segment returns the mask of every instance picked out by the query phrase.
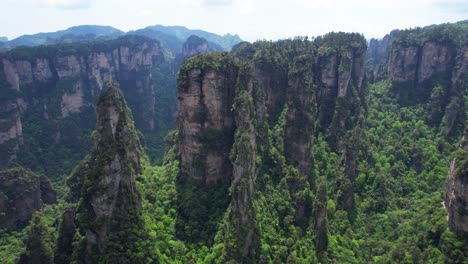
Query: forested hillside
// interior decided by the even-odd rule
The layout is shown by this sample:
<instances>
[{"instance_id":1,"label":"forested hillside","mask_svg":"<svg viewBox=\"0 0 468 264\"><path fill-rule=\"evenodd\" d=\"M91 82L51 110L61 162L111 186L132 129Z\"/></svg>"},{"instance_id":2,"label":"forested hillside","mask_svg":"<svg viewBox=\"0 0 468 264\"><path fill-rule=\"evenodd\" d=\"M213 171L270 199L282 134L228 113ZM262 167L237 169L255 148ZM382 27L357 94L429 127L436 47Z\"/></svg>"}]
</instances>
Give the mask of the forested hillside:
<instances>
[{"instance_id":1,"label":"forested hillside","mask_svg":"<svg viewBox=\"0 0 468 264\"><path fill-rule=\"evenodd\" d=\"M128 37L96 44L16 49L2 57L2 116L0 146L9 148L0 177L0 219L5 221L0 228L0 257L7 263L452 263L468 263L468 153L467 149L468 81L468 29L466 20L458 23L395 31L382 40L371 40L369 48L365 37L357 33L333 32L310 39L306 37L275 41L241 42L229 52L213 52L209 39L191 36L181 48L181 54L170 58L157 41L144 37ZM69 134L65 121L79 122L84 109L97 116L84 125L73 123L88 132L74 136L86 139L75 147L62 143ZM19 201L32 194L38 203L18 210ZM80 96L83 107L76 107L74 98L80 89L91 93ZM56 164L57 173L51 174L40 167L46 164ZM53 123L52 129L39 122L28 122L32 117ZM25 162L24 157L38 157L47 161ZM165 153L159 164L153 163L164 148ZM185 31L179 28L167 28L183 35ZM68 177L62 175L72 166L73 170ZM163 136L166 146L161 147Z\"/></svg>"}]
</instances>

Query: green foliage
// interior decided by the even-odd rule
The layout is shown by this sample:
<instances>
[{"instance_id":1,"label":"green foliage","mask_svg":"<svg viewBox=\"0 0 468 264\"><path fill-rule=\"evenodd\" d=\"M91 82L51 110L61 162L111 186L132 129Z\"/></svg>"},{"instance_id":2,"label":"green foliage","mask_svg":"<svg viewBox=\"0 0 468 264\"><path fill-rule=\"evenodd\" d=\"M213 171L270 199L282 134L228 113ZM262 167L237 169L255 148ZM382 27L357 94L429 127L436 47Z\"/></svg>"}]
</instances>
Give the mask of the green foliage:
<instances>
[{"instance_id":1,"label":"green foliage","mask_svg":"<svg viewBox=\"0 0 468 264\"><path fill-rule=\"evenodd\" d=\"M26 242L27 233L28 229L24 229L20 231L11 231L3 229L0 229L0 257L3 263L8 264L12 264L17 263L17 258L19 258L19 255L24 252L25 246L24 240Z\"/></svg>"},{"instance_id":2,"label":"green foliage","mask_svg":"<svg viewBox=\"0 0 468 264\"><path fill-rule=\"evenodd\" d=\"M228 187L223 185L205 186L198 184L186 176L180 175L177 180L177 186L176 190L177 196L177 219L176 223L177 231L177 237L188 242L193 244L200 243L207 245L212 245L217 226L225 211L229 202Z\"/></svg>"},{"instance_id":3,"label":"green foliage","mask_svg":"<svg viewBox=\"0 0 468 264\"><path fill-rule=\"evenodd\" d=\"M219 73L224 73L226 80L231 80L236 78L232 78L236 68L236 61L230 53L226 52L213 52L206 55L199 55L192 57L185 61L179 70L177 77L177 86L179 90L183 89L184 90L188 89L189 81L189 71L195 70L200 71L199 76L199 80L203 80L203 76L210 71L215 71Z\"/></svg>"},{"instance_id":4,"label":"green foliage","mask_svg":"<svg viewBox=\"0 0 468 264\"><path fill-rule=\"evenodd\" d=\"M466 33L468 30L468 23L466 20L455 23L449 23L438 25L433 25L422 28L418 27L418 28L409 29L400 31L394 41L399 44L407 46L416 45L420 45L427 41L433 41L439 43L449 44L454 46L463 45L466 40Z\"/></svg>"},{"instance_id":5,"label":"green foliage","mask_svg":"<svg viewBox=\"0 0 468 264\"><path fill-rule=\"evenodd\" d=\"M35 212L32 217L28 232L28 238L26 242L26 251L27 259L32 262L45 263L53 263L53 255L54 239L50 231L45 222L41 213Z\"/></svg>"},{"instance_id":6,"label":"green foliage","mask_svg":"<svg viewBox=\"0 0 468 264\"><path fill-rule=\"evenodd\" d=\"M236 262L283 263L466 263L468 248L466 238L447 230L446 213L441 205L449 162L454 155L459 165L457 175L466 175L467 160L466 152L453 153L459 144L452 138L443 136L443 110L440 103L446 93L443 82L433 86L429 102L406 106L391 90L391 84L386 81L373 84L368 90L358 91L355 84L350 84L347 97L336 99L334 95L321 101L312 101L306 112L318 118L309 124L300 123L306 118L296 111L304 111L300 101L287 99L292 92L310 91L310 97L319 98L322 94L314 92L324 87L313 86L316 76L308 75L307 68L320 67L323 59L333 54L338 56L340 74L350 70L350 59L357 50L366 48L364 38L358 34L333 33L311 40L300 38L276 42L263 41L251 44L243 43L232 53L214 53L189 59L180 70L177 81L180 90L187 89L190 81L200 82L209 71L223 72L228 80L235 79L237 83L233 108L237 130L232 143L232 133L208 128L197 138L206 148L215 149L232 146L230 159L239 177L229 190L228 184L201 185L180 173L177 148L171 145L161 166L150 167L145 160L141 175L136 176L140 196L129 197L142 200L142 210L128 208L116 211L117 220L111 223L112 232L106 245L110 252L105 256L96 256L95 262L177 263L232 263ZM71 196L83 196L81 202L89 202L90 195L104 190L95 180L105 173L102 166L110 161L122 146L112 146L108 139L100 139L96 153L83 161L70 178ZM308 125L320 128L304 134L313 138L310 158L312 173L306 176L287 158L288 128L302 129ZM265 98L259 84L252 81L246 72L252 71L241 60L253 61L255 70L271 73L270 92L280 99L272 104L268 115L258 106ZM251 230L258 238L253 259L242 256L243 240ZM247 217L253 219L249 225L239 227L238 200L247 208ZM84 237L77 232L74 242L76 260L84 251ZM19 245L22 234L8 233L3 240ZM82 214L79 219L83 226L92 225L92 215ZM0 246L5 252L17 254L18 246ZM203 111L195 117L202 124L209 118ZM296 87L289 84L289 76L303 82ZM463 104L455 99L447 103L457 109ZM199 76L193 81L190 70L200 70ZM195 166L204 166L203 161L194 157ZM254 182L254 193L248 192L250 180ZM168 140L173 144L178 141L176 133ZM350 200L355 203L349 209L343 200ZM138 137L131 123L131 136ZM121 112L128 108L122 105ZM454 136L461 136L456 130Z\"/></svg>"},{"instance_id":7,"label":"green foliage","mask_svg":"<svg viewBox=\"0 0 468 264\"><path fill-rule=\"evenodd\" d=\"M361 48L365 49L367 48L367 44L363 35L356 33L332 32L326 34L322 36L317 37L314 42L318 47L319 45L318 54L320 56L326 56L336 52L340 53L344 56L350 57L352 55L350 52L350 48L355 49Z\"/></svg>"}]
</instances>

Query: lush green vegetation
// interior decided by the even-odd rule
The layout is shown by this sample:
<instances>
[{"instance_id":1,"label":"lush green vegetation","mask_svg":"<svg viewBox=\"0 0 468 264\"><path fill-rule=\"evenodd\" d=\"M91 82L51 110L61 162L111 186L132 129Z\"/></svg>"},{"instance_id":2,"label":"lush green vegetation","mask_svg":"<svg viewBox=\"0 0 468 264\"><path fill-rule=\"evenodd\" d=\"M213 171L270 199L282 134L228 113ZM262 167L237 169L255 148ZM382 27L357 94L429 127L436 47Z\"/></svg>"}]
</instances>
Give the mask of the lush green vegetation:
<instances>
[{"instance_id":1,"label":"lush green vegetation","mask_svg":"<svg viewBox=\"0 0 468 264\"><path fill-rule=\"evenodd\" d=\"M230 147L230 158L237 181L231 184L203 185L179 172L178 133L171 133L167 138L168 148L160 166L152 166L139 147L138 151L142 156L141 167L127 166L124 173L135 176L137 191L128 191L116 201L120 205L110 226L111 232L105 244L108 251L104 256L94 251L92 258L95 262L175 263L468 263L468 236L447 230L447 213L442 206L447 172L451 158L455 157L459 165L456 175L466 174L467 151L456 151L462 131L445 134L445 115L440 103L447 82L431 86L431 99L408 105L402 103L389 81L381 81L359 90L357 81L351 79L347 97L337 98L338 91L322 94L323 84L315 69L324 66L329 58L336 56L339 74L350 72L353 56L365 49L366 42L360 34L331 33L315 39L299 38L276 42L243 43L233 53L221 52L189 59L181 68L177 81L180 90L188 88L189 70L217 71L234 84L232 112L236 125L236 132L207 128L195 138L208 150ZM69 193L61 195L58 205L45 207L44 211L34 215L28 228L17 232L1 230L0 258L11 264L23 252L22 258L34 257L50 263L57 246L54 242L58 236L59 224L54 223L62 209L76 208L77 204L65 204L65 200L78 203L77 222L82 229L99 226L91 210L93 195L107 190L99 180L116 154L125 155L125 146L112 144L113 138L97 138L96 151L84 159L75 169L66 189L63 182L56 184ZM290 147L298 138L300 143L313 142L308 158L310 169L304 173L295 162ZM85 234L78 232L73 237L73 260L79 261L85 251ZM116 128L130 131L129 136L137 141L144 138L137 134L126 104L122 103L117 110L127 113L123 118L128 127ZM271 96L276 96L266 108L264 85L253 78L254 68L267 77ZM169 77L161 73L174 74L173 68L160 63L157 79L166 81L169 85L156 88L169 93L171 87ZM173 124L168 112L161 111L156 114L167 122L166 130ZM163 132L147 137L147 142L163 142ZM202 109L195 117L203 124L209 117ZM455 121L459 127L468 113L466 109ZM141 206L125 207L129 201L141 201ZM148 153L163 153L163 148L152 147ZM248 247L254 248L248 255L243 255ZM464 99L456 102L467 104L466 90ZM243 244L250 235L251 245Z\"/></svg>"},{"instance_id":2,"label":"lush green vegetation","mask_svg":"<svg viewBox=\"0 0 468 264\"><path fill-rule=\"evenodd\" d=\"M466 41L466 32L468 29L468 20L464 20L456 23L450 23L439 25L433 25L421 28L420 27L411 29L404 30L400 31L395 39L396 43L401 44L407 46L414 45L418 45L422 44L427 41L434 41L434 42L450 44L456 46L463 45Z\"/></svg>"},{"instance_id":3,"label":"lush green vegetation","mask_svg":"<svg viewBox=\"0 0 468 264\"><path fill-rule=\"evenodd\" d=\"M466 260L467 242L455 234L447 230L446 213L441 205L448 165L458 141L444 138L437 127L428 126L423 120L426 114L424 106L400 107L389 91L389 83L383 82L370 86L368 97L369 110L360 158L355 189L356 208L353 217L336 205L342 173L337 165L342 154L331 151L323 136L318 136L313 153L315 182L313 187L295 168L285 165L281 153L284 124L284 114L279 116L277 124L269 133L274 145L270 152L283 169L276 175L263 174L257 178L254 201L261 240L258 261L262 263L309 263L313 262L334 263L361 263L365 262L386 263L402 262L411 263L462 263ZM173 147L166 156L165 165L158 167L147 166L142 176L138 177L138 186L143 199L144 230L150 235L144 243L147 260L157 260L161 263L218 263L223 260L225 247L221 230L227 218L208 219L220 224L211 243L205 239L195 241L188 240L197 230L197 225L205 225L202 220L184 231L189 235L178 236L176 203L187 195L176 188L178 169L175 150ZM313 231L310 215L301 215L301 208L305 208L304 212L316 211L319 206L326 208L328 225L327 246L323 253L317 250L317 233ZM22 251L24 233L7 233L3 232L2 255L9 263ZM201 216L210 214L201 208L191 211ZM43 213L50 217L55 213L47 210ZM199 203L210 203L201 199Z\"/></svg>"}]
</instances>

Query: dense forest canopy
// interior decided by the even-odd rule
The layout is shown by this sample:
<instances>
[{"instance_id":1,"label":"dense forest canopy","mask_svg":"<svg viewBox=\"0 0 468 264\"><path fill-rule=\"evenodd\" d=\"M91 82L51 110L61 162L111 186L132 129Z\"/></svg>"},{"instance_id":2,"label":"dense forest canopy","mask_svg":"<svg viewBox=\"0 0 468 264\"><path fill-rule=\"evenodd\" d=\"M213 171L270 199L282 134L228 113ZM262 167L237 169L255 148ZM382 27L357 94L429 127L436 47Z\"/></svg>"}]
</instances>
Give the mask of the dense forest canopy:
<instances>
[{"instance_id":1,"label":"dense forest canopy","mask_svg":"<svg viewBox=\"0 0 468 264\"><path fill-rule=\"evenodd\" d=\"M334 32L313 38L301 37L276 41L241 42L237 35L220 36L179 27L153 26L140 31L140 35L36 47L20 47L0 55L0 146L3 150L0 159L0 259L8 263L468 263L468 125L468 23L462 22L394 31L383 39L367 42L362 34ZM20 202L31 196L36 203Z\"/></svg>"}]
</instances>

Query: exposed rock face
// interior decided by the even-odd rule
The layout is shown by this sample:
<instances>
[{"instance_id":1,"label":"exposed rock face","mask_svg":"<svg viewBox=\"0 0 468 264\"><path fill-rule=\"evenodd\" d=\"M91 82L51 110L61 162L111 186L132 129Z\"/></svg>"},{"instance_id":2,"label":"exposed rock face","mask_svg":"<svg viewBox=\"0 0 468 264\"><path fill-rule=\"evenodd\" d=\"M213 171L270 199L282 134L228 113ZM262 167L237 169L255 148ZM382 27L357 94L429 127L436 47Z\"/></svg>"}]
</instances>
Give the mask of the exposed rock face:
<instances>
[{"instance_id":1,"label":"exposed rock face","mask_svg":"<svg viewBox=\"0 0 468 264\"><path fill-rule=\"evenodd\" d=\"M11 162L11 161L15 160L20 147L23 143L23 132L21 119L20 115L21 115L20 105L17 103L22 103L18 100L0 100L0 111L6 114L0 117L0 151L2 152L0 161L0 166L5 166Z\"/></svg>"},{"instance_id":2,"label":"exposed rock face","mask_svg":"<svg viewBox=\"0 0 468 264\"><path fill-rule=\"evenodd\" d=\"M191 35L186 41L183 45L182 50L182 55L185 57L190 57L199 54L205 54L209 52L209 46L208 42L204 39L194 35Z\"/></svg>"},{"instance_id":3,"label":"exposed rock face","mask_svg":"<svg viewBox=\"0 0 468 264\"><path fill-rule=\"evenodd\" d=\"M285 134L284 147L285 155L298 169L304 175L310 176L312 167L311 152L315 127L316 113L317 111L315 94L313 82L313 56L305 56L300 60L295 61L295 74L289 74L288 79L288 87L286 91L287 95L288 109L286 116Z\"/></svg>"},{"instance_id":4,"label":"exposed rock face","mask_svg":"<svg viewBox=\"0 0 468 264\"><path fill-rule=\"evenodd\" d=\"M232 193L230 220L234 233L236 243L236 247L228 247L227 259L233 259L245 263L253 261L260 242L258 230L255 219L255 211L253 203L254 188L254 184L256 177L256 151L257 147L256 143L255 120L255 108L252 97L254 86L254 81L251 75L250 65L244 63L241 67L236 88L236 97L233 108L235 115L235 122L237 126L235 136L235 142L232 148L230 158L233 165L233 171L231 187Z\"/></svg>"},{"instance_id":5,"label":"exposed rock face","mask_svg":"<svg viewBox=\"0 0 468 264\"><path fill-rule=\"evenodd\" d=\"M443 73L450 72L453 66L453 55L450 49L447 45L442 45L431 41L424 44L421 51L420 66L418 69L418 82L420 83L430 78L434 75L438 73Z\"/></svg>"},{"instance_id":6,"label":"exposed rock face","mask_svg":"<svg viewBox=\"0 0 468 264\"><path fill-rule=\"evenodd\" d=\"M31 215L36 211L40 211L44 203L56 203L56 195L49 182L46 177L37 175L28 170L18 167L7 170L0 171L0 227L13 229L25 227L29 222Z\"/></svg>"},{"instance_id":7,"label":"exposed rock face","mask_svg":"<svg viewBox=\"0 0 468 264\"><path fill-rule=\"evenodd\" d=\"M76 145L85 147L91 142L81 142L88 132L92 130L94 102L100 93L106 81L117 80L122 84L130 106L134 111L136 124L143 133L152 133L157 129L156 110L156 94L152 74L156 69L156 65L163 60L159 42L142 37L127 36L122 38L101 43L91 44L87 47L78 45L71 49L61 45L44 47L48 52L35 48L29 48L23 53L13 50L0 57L0 111L2 118L0 122L0 147L7 155L0 157L0 164L7 164L16 158L16 154L23 144L23 132L36 143L44 150L56 145L77 151ZM33 166L47 166L39 161ZM33 144L27 140L24 145ZM7 114L8 118L3 119Z\"/></svg>"},{"instance_id":8,"label":"exposed rock face","mask_svg":"<svg viewBox=\"0 0 468 264\"><path fill-rule=\"evenodd\" d=\"M467 61L466 56L467 42L450 36L438 37L437 26L422 29L399 31L395 36L387 50L388 56L386 63L388 80L392 81L393 90L399 97L400 102L404 104L425 103L429 101L430 105L428 112L430 112L429 123L439 125L441 121L445 121L445 129L446 135L450 135L455 130L461 131L463 127L456 129L455 124L464 124L464 90L463 85L467 78ZM457 30L455 27L449 30ZM463 36L462 32L458 33Z\"/></svg>"},{"instance_id":9,"label":"exposed rock face","mask_svg":"<svg viewBox=\"0 0 468 264\"><path fill-rule=\"evenodd\" d=\"M326 249L328 244L327 231L327 192L326 186L323 182L318 188L317 199L318 197L314 210L314 215L315 223L314 228L316 235L315 245L318 252L322 252Z\"/></svg>"},{"instance_id":10,"label":"exposed rock face","mask_svg":"<svg viewBox=\"0 0 468 264\"><path fill-rule=\"evenodd\" d=\"M85 239L83 247L84 254L83 258L85 262L94 262L97 257L112 253L115 257L116 252L108 252L107 250L119 250L115 248L111 249L106 247L110 236L119 232L131 232L124 223L134 221L135 226L139 224L139 213L141 209L141 203L135 182L135 176L141 173L141 166L140 161L142 149L139 142L129 110L117 83L109 82L105 92L100 97L97 105L96 140L96 145L89 162L89 169L84 171L84 186L77 214L78 226L84 231ZM125 241L112 241L112 243L125 243ZM109 258L109 262L116 261Z\"/></svg>"},{"instance_id":11,"label":"exposed rock face","mask_svg":"<svg viewBox=\"0 0 468 264\"><path fill-rule=\"evenodd\" d=\"M419 87L426 81L440 73L445 76L450 76L454 64L453 55L453 51L447 45L429 41L421 45L412 45L396 44L391 47L388 64L388 76L393 82L410 83L414 88L409 87L406 89L424 89ZM421 95L424 95L424 90L420 90ZM430 88L425 88L430 90Z\"/></svg>"},{"instance_id":12,"label":"exposed rock face","mask_svg":"<svg viewBox=\"0 0 468 264\"><path fill-rule=\"evenodd\" d=\"M379 81L387 77L387 72L386 63L388 55L388 48L391 44L397 34L398 34L399 30L392 30L389 34L385 35L383 39L371 39L367 50L365 67L366 73L368 79L371 83Z\"/></svg>"},{"instance_id":13,"label":"exposed rock face","mask_svg":"<svg viewBox=\"0 0 468 264\"><path fill-rule=\"evenodd\" d=\"M75 91L72 93L65 93L62 95L62 99L61 106L62 117L66 117L68 116L72 113L79 113L81 108L84 104L83 92L79 84L78 83L78 87L74 87Z\"/></svg>"},{"instance_id":14,"label":"exposed rock face","mask_svg":"<svg viewBox=\"0 0 468 264\"><path fill-rule=\"evenodd\" d=\"M468 173L467 169L468 163L468 127L467 127L461 144L455 158L451 162L447 180L444 205L448 213L448 222L450 230L460 232L468 233Z\"/></svg>"},{"instance_id":15,"label":"exposed rock face","mask_svg":"<svg viewBox=\"0 0 468 264\"><path fill-rule=\"evenodd\" d=\"M180 166L181 178L189 178L209 188L212 183L230 184L231 201L229 215L229 225L225 234L226 259L246 263L254 261L259 244L253 200L253 194L258 171L263 169L269 173L285 173L287 166L292 167L291 182L286 183L294 194L312 183L312 150L317 129L330 134L329 142L336 152L343 153L343 164L348 183L340 186L344 194L340 205L347 210L353 210L353 187L356 170L357 155L360 133L358 127L362 125L357 117L363 112L360 101L363 94L365 40L359 35L338 34L329 35L314 42L298 39L271 44L267 43L241 44L231 55L227 53L213 53L188 59L179 72L178 80L179 92L178 119ZM285 146L271 146L269 130L276 126L276 122L283 122L284 142L275 142ZM296 202L297 218L312 216L310 202L305 199ZM317 207L317 228L326 229L326 192L323 204ZM276 163L279 168L257 168L257 161L260 157L265 158L263 164ZM326 232L322 232L318 248L326 248ZM273 155L272 148L279 152ZM349 43L346 39L352 39L354 43ZM182 211L186 216L191 212Z\"/></svg>"},{"instance_id":16,"label":"exposed rock face","mask_svg":"<svg viewBox=\"0 0 468 264\"><path fill-rule=\"evenodd\" d=\"M232 137L234 129L234 120L231 110L236 80L237 68L233 63L232 58L227 55L219 61L224 66L224 71L217 71L187 64L181 71L185 80L179 82L179 88L178 127L181 134L181 139L178 144L181 157L181 171L195 180L207 184L222 182L228 183L231 179L232 169L229 159L229 150L232 143Z\"/></svg>"},{"instance_id":17,"label":"exposed rock face","mask_svg":"<svg viewBox=\"0 0 468 264\"><path fill-rule=\"evenodd\" d=\"M70 259L73 251L73 239L76 231L75 218L75 208L66 208L62 214L62 219L60 223L59 230L59 234L56 245L54 257L54 263L60 264L63 263L71 263Z\"/></svg>"},{"instance_id":18,"label":"exposed rock face","mask_svg":"<svg viewBox=\"0 0 468 264\"><path fill-rule=\"evenodd\" d=\"M356 47L345 43L339 43L341 48L328 54L319 54L318 59L319 63L320 81L318 85L320 88L317 95L318 107L318 117L321 131L327 131L329 135L329 143L333 149L337 149L344 148L342 139L343 139L347 131L357 125L356 118L361 112L361 97L363 97L364 62L365 50L365 43ZM331 40L325 39L324 46ZM355 37L357 42L359 42L359 37Z\"/></svg>"},{"instance_id":19,"label":"exposed rock face","mask_svg":"<svg viewBox=\"0 0 468 264\"><path fill-rule=\"evenodd\" d=\"M415 82L417 77L418 67L417 69L419 53L418 48L413 46L407 47L396 45L395 44L389 58L388 71L388 75L390 79L394 81L405 82Z\"/></svg>"}]
</instances>

